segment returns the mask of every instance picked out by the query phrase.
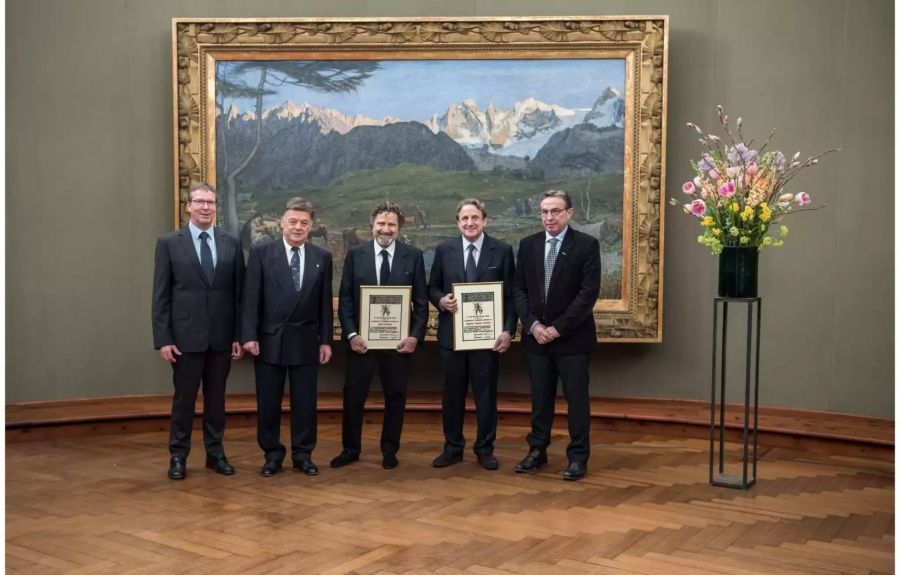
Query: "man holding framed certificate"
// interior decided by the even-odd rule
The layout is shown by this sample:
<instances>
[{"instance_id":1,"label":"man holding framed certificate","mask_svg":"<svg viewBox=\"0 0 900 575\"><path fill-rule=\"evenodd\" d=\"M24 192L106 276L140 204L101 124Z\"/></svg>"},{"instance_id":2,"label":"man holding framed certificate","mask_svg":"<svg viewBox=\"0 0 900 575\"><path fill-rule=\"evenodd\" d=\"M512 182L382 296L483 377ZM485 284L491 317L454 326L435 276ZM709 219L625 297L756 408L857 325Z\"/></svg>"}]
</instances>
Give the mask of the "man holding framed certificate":
<instances>
[{"instance_id":1,"label":"man holding framed certificate","mask_svg":"<svg viewBox=\"0 0 900 575\"><path fill-rule=\"evenodd\" d=\"M347 369L343 391L342 450L330 463L334 469L359 460L365 403L374 371L379 370L385 403L381 442L384 469L395 469L405 408L410 356L424 339L428 316L428 304L423 255L421 250L397 240L403 220L402 212L397 204L386 200L373 210L371 220L373 240L351 248L346 254L339 292L338 314L344 339L348 346Z\"/></svg>"},{"instance_id":2,"label":"man holding framed certificate","mask_svg":"<svg viewBox=\"0 0 900 575\"><path fill-rule=\"evenodd\" d=\"M443 427L445 439L443 452L433 460L433 467L446 467L462 461L465 440L462 433L467 389L471 380L476 407L477 433L473 448L479 463L484 469L495 470L500 466L493 452L497 423L497 387L499 355L507 350L516 330L517 315L514 306L513 292L514 264L512 248L507 244L484 233L487 217L483 202L476 199L463 199L457 206L456 218L461 236L440 244L436 249L428 287L430 301L439 311L438 340L445 374L442 395Z\"/></svg>"}]
</instances>

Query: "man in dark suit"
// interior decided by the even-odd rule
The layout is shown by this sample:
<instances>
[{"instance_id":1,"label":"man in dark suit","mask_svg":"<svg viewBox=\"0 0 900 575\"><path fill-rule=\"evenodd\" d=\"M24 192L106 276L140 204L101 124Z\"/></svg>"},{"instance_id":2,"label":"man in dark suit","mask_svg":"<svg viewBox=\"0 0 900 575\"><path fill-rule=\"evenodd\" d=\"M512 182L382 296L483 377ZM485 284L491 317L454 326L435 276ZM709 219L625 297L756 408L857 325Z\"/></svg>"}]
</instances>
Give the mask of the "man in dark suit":
<instances>
[{"instance_id":1,"label":"man in dark suit","mask_svg":"<svg viewBox=\"0 0 900 575\"><path fill-rule=\"evenodd\" d=\"M365 403L374 371L379 370L385 404L381 441L382 464L385 469L395 468L398 464L397 456L405 408L410 357L424 337L428 316L427 288L425 279L424 262L421 250L397 240L403 220L402 210L393 202L385 201L373 210L371 220L373 240L354 247L347 252L340 285L338 313L343 335L349 349L343 394L342 451L331 462L332 467L342 467L359 460ZM383 285L412 286L412 307L409 336L402 340L395 350L369 350L366 339L359 333L360 303L360 289L361 285Z\"/></svg>"},{"instance_id":2,"label":"man in dark suit","mask_svg":"<svg viewBox=\"0 0 900 575\"><path fill-rule=\"evenodd\" d=\"M593 308L599 293L600 279L599 243L597 239L574 229L568 223L573 214L571 199L564 191L550 190L541 195L540 212L544 231L522 239L519 248L515 276L515 306L522 322L532 398L532 430L527 439L530 449L528 454L516 467L517 472L526 473L533 472L547 463L546 449L550 443L550 439L558 380L562 380L564 394L568 404L568 422L570 442L567 448L568 465L563 475L566 480L578 480L585 476L590 450L589 358L597 342Z\"/></svg>"},{"instance_id":3,"label":"man in dark suit","mask_svg":"<svg viewBox=\"0 0 900 575\"><path fill-rule=\"evenodd\" d=\"M286 374L290 381L291 454L293 467L308 475L318 475L318 469L310 457L317 441L317 379L319 367L330 361L333 328L332 277L332 257L329 252L307 241L314 219L314 209L308 201L295 197L288 201L281 222L283 234L281 238L251 248L245 283L242 314L244 350L255 356L255 368L258 416L258 443L264 452L265 462L261 469L262 476L271 477L280 471L287 450L280 442L281 409Z\"/></svg>"},{"instance_id":4,"label":"man in dark suit","mask_svg":"<svg viewBox=\"0 0 900 575\"><path fill-rule=\"evenodd\" d=\"M443 452L434 459L433 466L440 468L449 466L462 461L465 440L462 433L465 411L465 399L470 379L476 406L477 434L473 449L480 465L487 470L496 470L500 466L493 452L497 423L497 387L499 355L508 349L517 324L513 295L514 262L512 248L507 244L484 233L487 217L483 202L476 199L464 199L457 206L456 219L462 237L446 241L437 246L429 280L429 300L439 311L438 342L440 348L444 372L442 400L443 427L445 439ZM452 293L454 283L470 283L474 282L503 282L503 330L496 339L492 350L453 351L453 316L458 310L458 303Z\"/></svg>"},{"instance_id":5,"label":"man in dark suit","mask_svg":"<svg viewBox=\"0 0 900 575\"><path fill-rule=\"evenodd\" d=\"M225 457L222 442L225 424L225 389L232 358L241 358L242 350L239 341L239 303L244 261L237 239L212 226L216 212L216 196L214 188L206 183L191 187L187 209L190 215L190 222L180 229L161 236L156 246L152 308L154 347L159 350L161 358L172 365L174 389L169 445L170 455L169 478L179 480L186 476L186 460L190 451L192 426L196 397L201 384L203 388L203 430L207 467L221 474L230 475L236 472Z\"/></svg>"}]
</instances>

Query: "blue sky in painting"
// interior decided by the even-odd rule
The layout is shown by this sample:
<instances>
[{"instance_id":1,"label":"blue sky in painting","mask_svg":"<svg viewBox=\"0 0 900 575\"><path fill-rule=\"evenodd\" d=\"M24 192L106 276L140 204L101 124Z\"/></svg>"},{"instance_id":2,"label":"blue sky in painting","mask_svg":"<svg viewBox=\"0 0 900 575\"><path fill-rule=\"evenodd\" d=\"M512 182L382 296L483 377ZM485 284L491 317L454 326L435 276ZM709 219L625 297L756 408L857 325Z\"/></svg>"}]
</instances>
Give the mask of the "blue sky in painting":
<instances>
[{"instance_id":1,"label":"blue sky in painting","mask_svg":"<svg viewBox=\"0 0 900 575\"><path fill-rule=\"evenodd\" d=\"M338 110L345 114L360 114L376 119L388 116L409 120L426 120L434 114L442 115L451 104L472 98L483 111L491 101L496 108L511 109L515 103L528 97L569 108L590 108L601 92L612 85L624 95L625 63L623 59L556 59L552 60L453 60L379 61L380 67L359 91L349 94L325 94L293 86L277 87L277 93L265 99L264 107L269 108L289 100L295 104L308 103ZM252 100L236 100L241 112L252 108ZM250 73L243 81L254 86L258 78L257 73Z\"/></svg>"}]
</instances>

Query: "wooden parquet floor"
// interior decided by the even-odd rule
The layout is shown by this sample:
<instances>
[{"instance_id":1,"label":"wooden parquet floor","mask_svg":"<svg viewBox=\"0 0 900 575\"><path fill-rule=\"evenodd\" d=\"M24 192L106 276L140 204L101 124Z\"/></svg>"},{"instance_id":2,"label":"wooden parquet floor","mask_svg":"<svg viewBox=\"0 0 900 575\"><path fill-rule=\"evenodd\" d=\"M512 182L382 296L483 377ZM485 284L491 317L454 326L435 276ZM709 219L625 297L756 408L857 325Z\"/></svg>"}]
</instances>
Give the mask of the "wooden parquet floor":
<instances>
[{"instance_id":1,"label":"wooden parquet floor","mask_svg":"<svg viewBox=\"0 0 900 575\"><path fill-rule=\"evenodd\" d=\"M862 574L894 572L894 469L891 461L760 446L759 482L747 492L708 486L708 442L698 439L596 429L588 478L579 482L563 482L565 429L556 430L549 465L533 476L516 475L512 467L525 453L525 428L501 424L496 451L502 468L494 473L480 469L469 452L461 465L435 470L430 464L443 442L438 422L406 424L398 469L383 471L377 449L380 424L366 423L362 462L335 471L327 463L339 451L340 425L327 421L319 425L319 446L313 455L322 473L309 478L290 469L268 480L257 473L262 462L253 427L230 427L226 433L226 451L239 473L227 478L206 470L198 431L184 482L167 480L166 433L154 432L88 436L10 443L6 451L6 570L12 573L206 574L267 573L389 575L428 573L445 575L660 574ZM733 456L738 445L727 446Z\"/></svg>"}]
</instances>

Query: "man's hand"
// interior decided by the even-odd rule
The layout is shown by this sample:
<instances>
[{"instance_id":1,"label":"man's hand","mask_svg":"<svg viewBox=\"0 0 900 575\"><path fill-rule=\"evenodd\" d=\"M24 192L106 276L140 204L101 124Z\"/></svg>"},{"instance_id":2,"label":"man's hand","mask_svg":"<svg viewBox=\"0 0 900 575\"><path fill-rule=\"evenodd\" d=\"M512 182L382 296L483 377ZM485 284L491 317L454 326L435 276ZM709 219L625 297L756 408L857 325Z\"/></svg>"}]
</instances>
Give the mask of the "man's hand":
<instances>
[{"instance_id":1,"label":"man's hand","mask_svg":"<svg viewBox=\"0 0 900 575\"><path fill-rule=\"evenodd\" d=\"M330 360L332 356L332 351L331 346L326 344L319 345L319 361L321 365L327 364Z\"/></svg>"},{"instance_id":2,"label":"man's hand","mask_svg":"<svg viewBox=\"0 0 900 575\"><path fill-rule=\"evenodd\" d=\"M259 341L250 341L243 344L243 349L248 353L254 356L258 356L260 352L259 347Z\"/></svg>"},{"instance_id":3,"label":"man's hand","mask_svg":"<svg viewBox=\"0 0 900 575\"><path fill-rule=\"evenodd\" d=\"M511 336L508 332L504 331L497 338L494 345L493 350L499 353L503 353L510 347L511 343Z\"/></svg>"},{"instance_id":4,"label":"man's hand","mask_svg":"<svg viewBox=\"0 0 900 575\"><path fill-rule=\"evenodd\" d=\"M554 326L548 326L545 333L549 340L549 341L553 341L561 336Z\"/></svg>"},{"instance_id":5,"label":"man's hand","mask_svg":"<svg viewBox=\"0 0 900 575\"><path fill-rule=\"evenodd\" d=\"M418 343L416 338L410 336L401 341L401 342L396 348L399 353L413 353L416 349Z\"/></svg>"},{"instance_id":6,"label":"man's hand","mask_svg":"<svg viewBox=\"0 0 900 575\"><path fill-rule=\"evenodd\" d=\"M175 355L180 355L182 354L176 345L167 345L161 347L159 351L162 359L167 362L172 364L176 363Z\"/></svg>"},{"instance_id":7,"label":"man's hand","mask_svg":"<svg viewBox=\"0 0 900 575\"><path fill-rule=\"evenodd\" d=\"M352 351L353 351L359 354L364 354L368 351L367 344L364 338L360 335L356 335L351 339L349 341Z\"/></svg>"},{"instance_id":8,"label":"man's hand","mask_svg":"<svg viewBox=\"0 0 900 575\"><path fill-rule=\"evenodd\" d=\"M232 343L232 349L231 353L232 359L239 359L243 356L244 350L239 342L236 341Z\"/></svg>"},{"instance_id":9,"label":"man's hand","mask_svg":"<svg viewBox=\"0 0 900 575\"><path fill-rule=\"evenodd\" d=\"M448 293L443 297L439 300L439 304L442 309L451 313L456 313L458 309L458 305L456 300L452 293Z\"/></svg>"}]
</instances>

